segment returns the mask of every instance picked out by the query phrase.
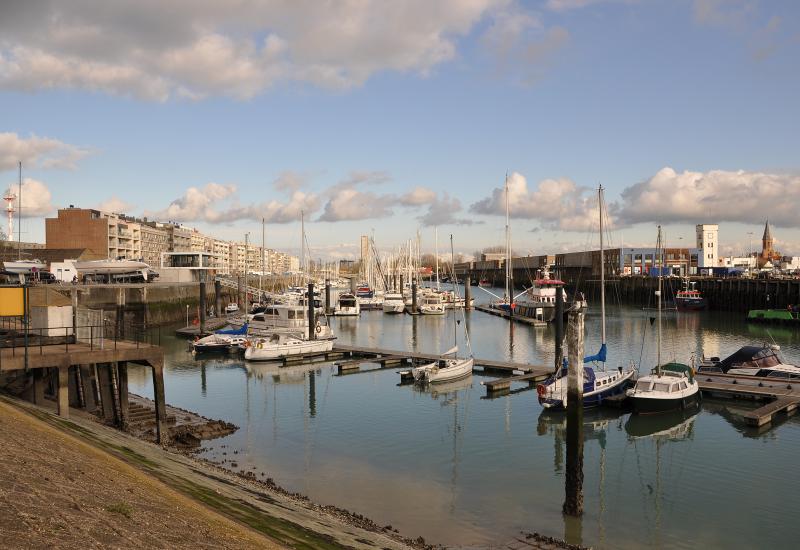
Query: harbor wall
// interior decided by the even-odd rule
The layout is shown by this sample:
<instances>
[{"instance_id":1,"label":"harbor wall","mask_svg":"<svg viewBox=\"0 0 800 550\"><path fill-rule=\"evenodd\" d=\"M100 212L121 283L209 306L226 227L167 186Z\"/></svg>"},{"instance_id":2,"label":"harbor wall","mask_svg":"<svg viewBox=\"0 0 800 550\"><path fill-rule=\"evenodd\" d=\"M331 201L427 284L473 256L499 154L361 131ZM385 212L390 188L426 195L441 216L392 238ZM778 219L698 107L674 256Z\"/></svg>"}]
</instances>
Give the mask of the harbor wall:
<instances>
[{"instance_id":1,"label":"harbor wall","mask_svg":"<svg viewBox=\"0 0 800 550\"><path fill-rule=\"evenodd\" d=\"M69 299L74 306L82 309L101 310L110 312L104 317L115 319L118 307L123 317L124 323L138 325L157 326L186 320L188 305L190 323L199 315L200 291L200 283L146 283L140 284L83 285L61 287L56 290ZM231 301L236 301L236 289L222 287L222 307ZM206 303L210 306L215 304L214 284L206 284Z\"/></svg>"},{"instance_id":2,"label":"harbor wall","mask_svg":"<svg viewBox=\"0 0 800 550\"><path fill-rule=\"evenodd\" d=\"M706 299L710 310L745 312L751 309L785 309L789 305L800 305L800 279L759 279L735 277L726 278L708 277L691 277L690 280ZM642 276L614 277L606 279L606 294L608 303L619 303L644 307L655 307L655 292L658 286L657 277ZM568 292L582 292L591 303L600 299L600 281L598 275L590 275L584 270L556 270L551 276L565 281ZM469 274L473 282L485 278L495 287L502 288L505 283L505 271L501 269L475 269L460 271L459 278ZM663 281L664 301L672 301L676 293L683 288L683 279L679 277L665 277ZM513 269L514 288L519 292L530 285L531 273L529 269Z\"/></svg>"}]
</instances>

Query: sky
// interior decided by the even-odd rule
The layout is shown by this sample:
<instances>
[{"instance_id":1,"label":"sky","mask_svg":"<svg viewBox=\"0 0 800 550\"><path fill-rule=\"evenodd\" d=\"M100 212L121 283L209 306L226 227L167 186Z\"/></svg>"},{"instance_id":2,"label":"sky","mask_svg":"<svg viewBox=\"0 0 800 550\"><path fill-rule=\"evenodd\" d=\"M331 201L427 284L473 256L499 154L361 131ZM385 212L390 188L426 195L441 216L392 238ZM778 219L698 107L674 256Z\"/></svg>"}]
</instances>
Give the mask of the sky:
<instances>
[{"instance_id":1,"label":"sky","mask_svg":"<svg viewBox=\"0 0 800 550\"><path fill-rule=\"evenodd\" d=\"M693 245L696 223L719 223L722 254L742 254L759 249L765 220L769 218L778 250L800 256L800 127L800 3L792 0L359 0L321 2L314 0L149 0L104 2L84 0L8 0L0 3L0 185L17 190L17 162L23 161L23 241L44 241L44 218L71 204L183 223L220 238L261 243L261 218L266 220L266 246L294 252L300 248L300 214L303 210L312 257L357 258L359 235L373 233L377 247L388 251L421 233L424 249L432 250L436 226L442 250L452 233L457 251L467 253L504 242L506 177L514 251L541 254L597 247L597 186L603 184L612 246L654 246L657 224L664 225L668 245Z\"/></svg>"}]
</instances>

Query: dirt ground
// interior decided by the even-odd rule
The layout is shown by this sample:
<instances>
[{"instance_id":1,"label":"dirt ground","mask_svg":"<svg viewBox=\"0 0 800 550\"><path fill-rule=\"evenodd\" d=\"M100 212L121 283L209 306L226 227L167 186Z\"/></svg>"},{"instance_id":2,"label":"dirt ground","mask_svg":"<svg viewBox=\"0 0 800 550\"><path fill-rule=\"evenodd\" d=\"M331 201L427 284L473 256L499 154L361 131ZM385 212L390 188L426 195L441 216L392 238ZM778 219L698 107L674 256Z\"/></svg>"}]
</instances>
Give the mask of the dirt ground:
<instances>
[{"instance_id":1,"label":"dirt ground","mask_svg":"<svg viewBox=\"0 0 800 550\"><path fill-rule=\"evenodd\" d=\"M101 548L282 548L278 544L255 532L215 513L120 460L48 425L0 400L0 530L3 548L51 548L70 549Z\"/></svg>"}]
</instances>

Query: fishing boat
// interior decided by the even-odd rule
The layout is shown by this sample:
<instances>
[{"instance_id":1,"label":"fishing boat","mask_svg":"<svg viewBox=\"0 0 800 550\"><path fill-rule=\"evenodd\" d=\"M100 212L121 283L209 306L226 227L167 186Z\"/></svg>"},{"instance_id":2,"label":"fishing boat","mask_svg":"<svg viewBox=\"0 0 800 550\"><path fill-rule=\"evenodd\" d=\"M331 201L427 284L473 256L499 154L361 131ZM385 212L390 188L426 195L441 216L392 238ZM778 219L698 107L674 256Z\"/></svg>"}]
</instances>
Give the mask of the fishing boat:
<instances>
[{"instance_id":1,"label":"fishing boat","mask_svg":"<svg viewBox=\"0 0 800 550\"><path fill-rule=\"evenodd\" d=\"M657 306L658 311L657 322L657 360L656 365L651 374L639 378L634 387L626 391L634 413L639 414L651 414L662 413L679 410L685 410L698 405L700 398L699 386L695 378L693 368L684 364L673 362L661 365L661 352L662 330L661 324L662 310L662 268L658 275ZM657 249L662 251L662 242L661 225L658 229Z\"/></svg>"},{"instance_id":2,"label":"fishing boat","mask_svg":"<svg viewBox=\"0 0 800 550\"><path fill-rule=\"evenodd\" d=\"M583 407L588 408L599 406L608 398L624 393L636 373L633 367L606 370L605 366L607 359L605 291L605 270L601 268L601 346L598 353L584 358L584 364L591 364L595 366L584 366ZM566 400L568 381L568 368L565 362L557 374L536 387L539 401L545 410L562 410L566 408ZM603 232L604 198L602 185L598 190L598 199L600 215L600 266L604 265L604 236ZM552 311L555 312L555 288L552 288ZM579 301L571 307L584 308L585 304ZM546 298L551 299L549 293Z\"/></svg>"},{"instance_id":3,"label":"fishing boat","mask_svg":"<svg viewBox=\"0 0 800 550\"><path fill-rule=\"evenodd\" d=\"M462 319L464 323L464 331L466 344L470 351L469 357L459 358L457 340L458 326L461 322L456 320L457 312L453 308L454 347L443 354L441 359L412 369L412 375L415 382L424 384L450 381L471 376L474 363L466 322L462 309ZM451 234L451 259L454 258L453 243ZM453 276L453 292L456 293L456 280Z\"/></svg>"},{"instance_id":4,"label":"fishing boat","mask_svg":"<svg viewBox=\"0 0 800 550\"><path fill-rule=\"evenodd\" d=\"M556 289L560 286L564 287L565 283L558 279L551 278L549 270L546 268L541 272L541 276L531 282L532 284L530 288L526 289L524 293L516 298L515 303L515 314L547 322L551 322L555 316ZM564 302L568 303L568 296L565 290L563 290ZM586 304L579 304L582 306Z\"/></svg>"},{"instance_id":5,"label":"fishing boat","mask_svg":"<svg viewBox=\"0 0 800 550\"><path fill-rule=\"evenodd\" d=\"M334 316L360 316L360 301L357 296L350 293L344 293L339 295L336 307L335 306Z\"/></svg>"},{"instance_id":6,"label":"fishing boat","mask_svg":"<svg viewBox=\"0 0 800 550\"><path fill-rule=\"evenodd\" d=\"M698 311L706 309L706 299L701 295L700 291L695 288L696 282L690 281L687 277L684 281L684 288L676 293L674 301L678 311Z\"/></svg>"},{"instance_id":7,"label":"fishing boat","mask_svg":"<svg viewBox=\"0 0 800 550\"><path fill-rule=\"evenodd\" d=\"M249 340L245 350L244 359L251 361L264 361L279 360L291 356L332 351L334 338L318 339L305 339L298 336L286 333L276 333L267 338L258 338Z\"/></svg>"},{"instance_id":8,"label":"fishing boat","mask_svg":"<svg viewBox=\"0 0 800 550\"><path fill-rule=\"evenodd\" d=\"M388 293L385 294L382 306L383 312L389 314L402 314L405 310L405 302L402 294L398 293Z\"/></svg>"}]
</instances>

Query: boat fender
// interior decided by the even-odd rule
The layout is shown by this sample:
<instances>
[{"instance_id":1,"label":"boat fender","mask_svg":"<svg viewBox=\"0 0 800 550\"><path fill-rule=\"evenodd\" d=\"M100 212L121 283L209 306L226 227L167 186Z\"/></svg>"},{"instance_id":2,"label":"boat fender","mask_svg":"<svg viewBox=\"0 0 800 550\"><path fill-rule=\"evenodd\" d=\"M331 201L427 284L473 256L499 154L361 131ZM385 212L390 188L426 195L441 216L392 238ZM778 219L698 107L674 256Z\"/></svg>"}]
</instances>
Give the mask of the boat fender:
<instances>
[{"instance_id":1,"label":"boat fender","mask_svg":"<svg viewBox=\"0 0 800 550\"><path fill-rule=\"evenodd\" d=\"M263 343L261 342L260 341L257 345L258 349L263 349Z\"/></svg>"},{"instance_id":2,"label":"boat fender","mask_svg":"<svg viewBox=\"0 0 800 550\"><path fill-rule=\"evenodd\" d=\"M543 384L539 384L538 386L537 384L537 394L541 397L543 397L546 393L546 388Z\"/></svg>"},{"instance_id":3,"label":"boat fender","mask_svg":"<svg viewBox=\"0 0 800 550\"><path fill-rule=\"evenodd\" d=\"M322 332L322 328L320 324L317 324L315 328L315 332L318 334Z\"/></svg>"}]
</instances>

